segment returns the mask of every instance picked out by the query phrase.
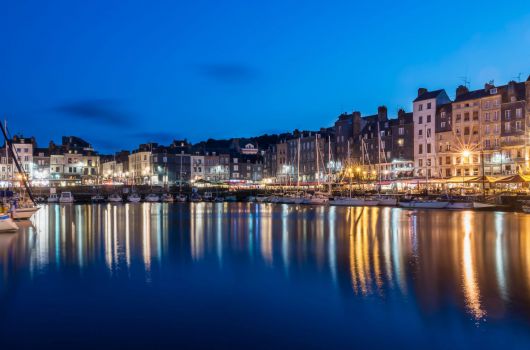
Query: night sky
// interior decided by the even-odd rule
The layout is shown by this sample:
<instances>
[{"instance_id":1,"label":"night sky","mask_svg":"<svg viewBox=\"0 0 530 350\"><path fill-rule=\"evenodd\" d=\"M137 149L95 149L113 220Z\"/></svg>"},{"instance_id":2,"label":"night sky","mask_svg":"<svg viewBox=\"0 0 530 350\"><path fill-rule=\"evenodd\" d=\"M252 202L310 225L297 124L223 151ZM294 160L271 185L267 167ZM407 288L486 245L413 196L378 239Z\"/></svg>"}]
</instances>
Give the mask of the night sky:
<instances>
[{"instance_id":1,"label":"night sky","mask_svg":"<svg viewBox=\"0 0 530 350\"><path fill-rule=\"evenodd\" d=\"M174 138L187 138L194 142L209 138L240 137L330 126L342 111L360 110L364 114L375 113L378 105L385 104L393 116L400 106L409 110L418 87L446 88L451 97L465 76L474 89L491 80L503 84L521 74L522 81L530 74L530 1L417 1L272 1L110 1L46 1L2 0L0 12L0 111L13 132L36 136L40 145L45 146L51 138L59 142L61 135L76 135L85 138L101 151L129 149L141 142L152 141L167 143Z\"/></svg>"}]
</instances>

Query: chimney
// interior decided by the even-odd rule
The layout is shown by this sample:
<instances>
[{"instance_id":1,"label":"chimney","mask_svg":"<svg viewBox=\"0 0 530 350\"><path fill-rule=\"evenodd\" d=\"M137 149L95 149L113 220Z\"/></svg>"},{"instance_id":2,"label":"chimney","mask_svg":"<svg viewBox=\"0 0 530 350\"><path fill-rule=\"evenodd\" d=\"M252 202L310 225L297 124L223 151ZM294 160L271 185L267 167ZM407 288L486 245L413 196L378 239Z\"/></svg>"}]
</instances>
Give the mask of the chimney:
<instances>
[{"instance_id":1,"label":"chimney","mask_svg":"<svg viewBox=\"0 0 530 350\"><path fill-rule=\"evenodd\" d=\"M353 128L352 126L353 136L355 137L360 133L361 129L361 114L359 111L355 111L352 113L353 119Z\"/></svg>"},{"instance_id":2,"label":"chimney","mask_svg":"<svg viewBox=\"0 0 530 350\"><path fill-rule=\"evenodd\" d=\"M485 91L488 91L495 87L492 81L491 81L487 83L485 83L484 88Z\"/></svg>"},{"instance_id":3,"label":"chimney","mask_svg":"<svg viewBox=\"0 0 530 350\"><path fill-rule=\"evenodd\" d=\"M386 121L387 119L387 107L385 106L379 106L378 109L378 121Z\"/></svg>"},{"instance_id":4,"label":"chimney","mask_svg":"<svg viewBox=\"0 0 530 350\"><path fill-rule=\"evenodd\" d=\"M405 116L405 112L404 109L400 108L398 111L398 119L403 117Z\"/></svg>"},{"instance_id":5,"label":"chimney","mask_svg":"<svg viewBox=\"0 0 530 350\"><path fill-rule=\"evenodd\" d=\"M462 85L461 85L457 87L456 92L456 97L458 97L469 92L469 89L466 87Z\"/></svg>"},{"instance_id":6,"label":"chimney","mask_svg":"<svg viewBox=\"0 0 530 350\"><path fill-rule=\"evenodd\" d=\"M418 95L417 95L418 97L424 94L425 93L426 93L429 91L425 88L419 88L418 91Z\"/></svg>"}]
</instances>

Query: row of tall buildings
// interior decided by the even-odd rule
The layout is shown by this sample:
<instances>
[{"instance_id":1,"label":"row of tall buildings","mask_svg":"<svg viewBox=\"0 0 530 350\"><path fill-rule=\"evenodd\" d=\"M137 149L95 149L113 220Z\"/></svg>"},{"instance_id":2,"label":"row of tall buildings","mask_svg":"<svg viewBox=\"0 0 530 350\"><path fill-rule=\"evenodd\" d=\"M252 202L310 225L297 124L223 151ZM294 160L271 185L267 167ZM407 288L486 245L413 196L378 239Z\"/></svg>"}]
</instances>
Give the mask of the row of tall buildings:
<instances>
[{"instance_id":1,"label":"row of tall buildings","mask_svg":"<svg viewBox=\"0 0 530 350\"><path fill-rule=\"evenodd\" d=\"M444 178L474 176L497 176L530 173L530 77L524 82L511 81L498 87L492 82L486 83L483 88L472 90L465 86L459 86L452 97L443 89L431 90L419 88L410 113L402 109L390 116L385 106L380 106L374 115L363 115L358 111L340 114L333 126L315 131L296 131L279 135L266 135L251 139L210 140L193 145L184 140L176 140L166 146L155 143L142 144L132 151L120 151L113 155L102 155L95 151L89 143L76 136L63 137L61 144L49 143L48 147L38 147L34 137L15 136L11 141L23 168L34 183L51 186L109 183L172 185L198 181L294 184L320 184L346 177L367 180L386 180L421 178ZM0 181L6 183L20 176L4 146L1 151Z\"/></svg>"}]
</instances>

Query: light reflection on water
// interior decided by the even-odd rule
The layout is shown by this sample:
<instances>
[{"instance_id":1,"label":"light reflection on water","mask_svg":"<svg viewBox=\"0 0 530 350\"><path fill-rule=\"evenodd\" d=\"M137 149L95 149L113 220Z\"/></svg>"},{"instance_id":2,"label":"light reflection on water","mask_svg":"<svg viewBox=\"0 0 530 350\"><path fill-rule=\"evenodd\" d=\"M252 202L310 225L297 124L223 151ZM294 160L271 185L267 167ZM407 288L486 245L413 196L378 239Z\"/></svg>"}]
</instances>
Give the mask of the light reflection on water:
<instances>
[{"instance_id":1,"label":"light reflection on water","mask_svg":"<svg viewBox=\"0 0 530 350\"><path fill-rule=\"evenodd\" d=\"M36 214L33 224L24 223L20 233L0 235L0 297L0 310L4 309L21 281L41 280L47 276L75 270L82 281L84 271L95 271L101 275L95 283L114 278L124 279L126 284L137 284L139 278L147 285L168 278L160 271L170 271L198 264L218 266L208 272L222 277L237 266L249 267L253 276L259 276L269 269L285 276L290 289L308 288L299 279L310 280L326 293L339 299L375 305L373 301L401 308L410 313L444 322L448 310L454 310L449 318L463 323L462 329L486 327L488 320L502 326L508 336L513 329L526 328L530 323L530 229L530 215L514 213L423 211L412 211L390 208L301 207L284 205L229 203L194 203L187 204L87 205L45 206ZM0 314L0 323L10 320Z\"/></svg>"}]
</instances>

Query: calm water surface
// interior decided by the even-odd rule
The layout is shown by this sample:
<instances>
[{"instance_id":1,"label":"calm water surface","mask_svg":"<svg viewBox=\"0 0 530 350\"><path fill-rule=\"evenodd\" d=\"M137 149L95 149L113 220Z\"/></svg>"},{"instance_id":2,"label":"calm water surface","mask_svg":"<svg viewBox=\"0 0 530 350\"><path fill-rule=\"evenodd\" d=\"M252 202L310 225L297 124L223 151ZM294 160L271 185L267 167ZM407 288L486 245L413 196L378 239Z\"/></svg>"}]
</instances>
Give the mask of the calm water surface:
<instances>
[{"instance_id":1,"label":"calm water surface","mask_svg":"<svg viewBox=\"0 0 530 350\"><path fill-rule=\"evenodd\" d=\"M197 204L55 205L45 206L18 234L0 234L0 348L50 348L108 347L147 348L175 346L213 348L452 348L530 348L530 215L517 213L418 211L384 208L303 207L265 204Z\"/></svg>"}]
</instances>

